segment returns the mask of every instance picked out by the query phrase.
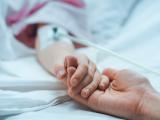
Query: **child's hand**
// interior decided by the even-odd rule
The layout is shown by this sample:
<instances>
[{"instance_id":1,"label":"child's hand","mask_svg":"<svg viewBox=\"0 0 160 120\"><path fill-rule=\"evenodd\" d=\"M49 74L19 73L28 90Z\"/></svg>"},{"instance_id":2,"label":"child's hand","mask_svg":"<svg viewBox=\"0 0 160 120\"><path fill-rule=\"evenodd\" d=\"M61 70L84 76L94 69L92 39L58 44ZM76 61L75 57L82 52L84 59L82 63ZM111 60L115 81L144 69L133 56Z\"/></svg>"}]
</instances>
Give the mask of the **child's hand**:
<instances>
[{"instance_id":1,"label":"child's hand","mask_svg":"<svg viewBox=\"0 0 160 120\"><path fill-rule=\"evenodd\" d=\"M101 89L105 89L107 87L109 79L108 81L107 77L103 77L103 80L101 75L96 68L96 65L85 56L81 55L80 55L76 57L74 56L70 56L66 57L65 62L65 68L68 76L67 77L67 84L69 87L69 91L74 91L73 94L81 94L82 97L85 98L89 97L99 86Z\"/></svg>"},{"instance_id":2,"label":"child's hand","mask_svg":"<svg viewBox=\"0 0 160 120\"><path fill-rule=\"evenodd\" d=\"M86 98L92 94L98 87L102 90L104 90L106 89L109 82L108 78L106 76L102 76L98 71L96 68L96 65L85 56L81 55L77 56L67 56L65 59L64 66L65 72L64 70L59 73L64 73L60 75L57 76L59 76L58 78L64 81L68 87L70 92L70 90L74 91L74 94L81 94L82 97Z\"/></svg>"}]
</instances>

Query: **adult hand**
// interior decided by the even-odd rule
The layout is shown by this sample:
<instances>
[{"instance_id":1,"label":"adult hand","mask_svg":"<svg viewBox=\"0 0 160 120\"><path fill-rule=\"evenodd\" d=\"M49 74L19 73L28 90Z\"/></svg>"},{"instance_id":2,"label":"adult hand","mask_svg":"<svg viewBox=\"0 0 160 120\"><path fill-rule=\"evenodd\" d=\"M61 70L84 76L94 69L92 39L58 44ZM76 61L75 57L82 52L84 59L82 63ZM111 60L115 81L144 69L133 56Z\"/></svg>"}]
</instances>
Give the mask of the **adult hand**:
<instances>
[{"instance_id":1,"label":"adult hand","mask_svg":"<svg viewBox=\"0 0 160 120\"><path fill-rule=\"evenodd\" d=\"M111 69L107 69L104 71L104 75L109 76L108 87L105 91L99 90L98 89L94 91L92 95L91 95L86 99L77 94L74 93L75 91L71 89L68 90L69 95L75 100L87 106L96 111L104 113L109 114L128 119L132 119L136 120L142 118L142 105L145 98L146 93L151 92L155 91L154 90L149 82L146 78L139 74L129 70L119 70ZM73 72L70 72L70 74L73 74Z\"/></svg>"}]
</instances>

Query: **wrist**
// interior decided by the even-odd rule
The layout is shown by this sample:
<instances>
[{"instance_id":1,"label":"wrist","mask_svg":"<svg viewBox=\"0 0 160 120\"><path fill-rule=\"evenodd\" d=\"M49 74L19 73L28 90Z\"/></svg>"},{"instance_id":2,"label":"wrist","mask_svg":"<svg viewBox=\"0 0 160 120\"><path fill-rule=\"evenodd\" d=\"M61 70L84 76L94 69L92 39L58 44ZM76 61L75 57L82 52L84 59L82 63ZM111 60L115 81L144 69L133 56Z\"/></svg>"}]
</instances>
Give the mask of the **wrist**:
<instances>
[{"instance_id":1,"label":"wrist","mask_svg":"<svg viewBox=\"0 0 160 120\"><path fill-rule=\"evenodd\" d=\"M149 91L145 92L140 101L138 109L140 109L136 112L138 112L138 116L137 114L138 118L136 119L140 120L138 119L143 120L151 120L160 119L159 112L160 114L160 94L155 91Z\"/></svg>"}]
</instances>

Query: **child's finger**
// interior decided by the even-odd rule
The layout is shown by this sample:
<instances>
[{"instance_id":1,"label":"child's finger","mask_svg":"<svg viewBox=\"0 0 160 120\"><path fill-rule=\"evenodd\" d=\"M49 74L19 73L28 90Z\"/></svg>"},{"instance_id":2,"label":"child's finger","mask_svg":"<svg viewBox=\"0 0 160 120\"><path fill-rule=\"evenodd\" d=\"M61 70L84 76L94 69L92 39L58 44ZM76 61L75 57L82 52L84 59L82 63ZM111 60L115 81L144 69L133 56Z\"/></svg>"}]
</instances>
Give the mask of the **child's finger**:
<instances>
[{"instance_id":1,"label":"child's finger","mask_svg":"<svg viewBox=\"0 0 160 120\"><path fill-rule=\"evenodd\" d=\"M96 65L92 62L89 63L88 71L86 75L82 80L76 87L76 88L75 92L76 90L78 94L81 90L82 89L88 85L89 84L90 84L93 79L96 69ZM76 80L81 81L79 79Z\"/></svg>"},{"instance_id":2,"label":"child's finger","mask_svg":"<svg viewBox=\"0 0 160 120\"><path fill-rule=\"evenodd\" d=\"M70 87L71 87L71 85L70 80L73 74L75 73L76 69L75 67L70 67L68 68L67 69L67 86Z\"/></svg>"},{"instance_id":3,"label":"child's finger","mask_svg":"<svg viewBox=\"0 0 160 120\"><path fill-rule=\"evenodd\" d=\"M81 64L79 64L77 69L71 79L71 83L72 87L74 87L78 85L83 79L88 72L88 60L84 60L79 63Z\"/></svg>"},{"instance_id":4,"label":"child's finger","mask_svg":"<svg viewBox=\"0 0 160 120\"><path fill-rule=\"evenodd\" d=\"M82 82L81 80L81 83L75 87L72 87L72 89L74 92L74 94L80 94L82 89L84 88L92 82L93 78L94 77L91 78L90 76L86 76L83 80Z\"/></svg>"},{"instance_id":5,"label":"child's finger","mask_svg":"<svg viewBox=\"0 0 160 120\"><path fill-rule=\"evenodd\" d=\"M101 75L97 70L94 75L93 81L92 81L89 85L82 89L81 94L82 97L86 98L90 96L97 88L100 82L101 79Z\"/></svg>"},{"instance_id":6,"label":"child's finger","mask_svg":"<svg viewBox=\"0 0 160 120\"><path fill-rule=\"evenodd\" d=\"M90 64L88 70L88 72L81 82L80 84L75 87L74 88L74 92L75 90L77 94L79 94L83 88L90 84L93 80L94 75L96 70L96 67L94 63L92 62L88 63Z\"/></svg>"},{"instance_id":7,"label":"child's finger","mask_svg":"<svg viewBox=\"0 0 160 120\"><path fill-rule=\"evenodd\" d=\"M85 80L85 76L89 76L90 78L91 79L92 79L96 70L96 66L93 62L86 59L85 58L86 62L86 66L85 67L85 63L84 65L85 61L83 64L79 65L79 68L77 68L78 70L76 70L76 72L74 76L74 77L77 77L77 79L72 79L71 81L74 82L77 80L77 84L79 84L84 78ZM76 85L75 86L73 85L71 86L75 87ZM81 68L84 70L80 70ZM77 76L76 75L76 73L78 73ZM88 67L88 72L87 70ZM88 64L87 62L88 60ZM81 75L80 73L81 71Z\"/></svg>"},{"instance_id":8,"label":"child's finger","mask_svg":"<svg viewBox=\"0 0 160 120\"><path fill-rule=\"evenodd\" d=\"M60 65L56 65L58 66L55 66L53 70L53 74L60 80L64 80L66 77L66 73L63 66Z\"/></svg>"},{"instance_id":9,"label":"child's finger","mask_svg":"<svg viewBox=\"0 0 160 120\"><path fill-rule=\"evenodd\" d=\"M67 69L69 67L73 67L77 68L78 66L78 62L76 57L72 56L66 56L64 62L64 68Z\"/></svg>"},{"instance_id":10,"label":"child's finger","mask_svg":"<svg viewBox=\"0 0 160 120\"><path fill-rule=\"evenodd\" d=\"M99 85L99 89L104 91L104 90L108 88L109 84L109 82L110 82L108 77L104 75L102 75L101 78L101 80Z\"/></svg>"}]
</instances>

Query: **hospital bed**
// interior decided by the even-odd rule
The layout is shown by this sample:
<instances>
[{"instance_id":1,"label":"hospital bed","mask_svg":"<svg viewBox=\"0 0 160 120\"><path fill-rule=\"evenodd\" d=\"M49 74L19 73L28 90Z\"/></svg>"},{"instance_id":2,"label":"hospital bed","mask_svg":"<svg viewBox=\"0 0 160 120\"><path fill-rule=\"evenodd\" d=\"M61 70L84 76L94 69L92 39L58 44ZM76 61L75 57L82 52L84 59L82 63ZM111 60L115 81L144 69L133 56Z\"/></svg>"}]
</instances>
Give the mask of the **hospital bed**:
<instances>
[{"instance_id":1,"label":"hospital bed","mask_svg":"<svg viewBox=\"0 0 160 120\"><path fill-rule=\"evenodd\" d=\"M41 120L45 119L50 120L56 119L67 120L79 120L83 119L88 120L105 120L107 119L112 120L116 120L121 119L116 117L96 112L89 109L75 102L66 96L65 87L54 78L44 71L36 62L35 58L32 56L16 61L9 62L3 62L3 66L5 70L1 72L0 76L1 80L0 88L4 91L0 91L1 93L5 92L4 97L5 103L10 103L5 95L14 95L9 98L17 103L18 103L20 111L12 110L12 113L16 113L7 115L7 111L0 111L0 113L4 112L5 116L1 116L0 119L5 120L26 120L30 119L35 120ZM160 6L160 1L153 2L152 0L147 0L138 4L131 15L128 19L124 27L120 29L118 34L116 31L116 35L107 41L103 41L103 46L117 53L135 61L140 64L147 66L153 69L159 70L160 66L159 61L160 61L160 57L159 53L160 49L160 37L159 33L160 27L160 17L157 11L159 10ZM120 69L123 68L127 68L132 69L148 77L151 83L157 91L160 91L160 85L159 76L155 74L146 71L133 65L132 65L96 49L92 48L85 48L78 51L77 52L83 53L89 56L97 65L100 71L108 67L112 67ZM8 71L16 76L12 76L4 71ZM30 108L23 111L22 112L20 108ZM16 105L14 102L10 105ZM24 74L26 76L20 76ZM16 93L20 90L21 92ZM21 101L16 101L17 100L23 100ZM9 89L11 91L6 91ZM37 106L39 107L37 110ZM98 44L102 45L101 43Z\"/></svg>"}]
</instances>

